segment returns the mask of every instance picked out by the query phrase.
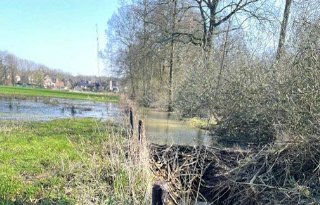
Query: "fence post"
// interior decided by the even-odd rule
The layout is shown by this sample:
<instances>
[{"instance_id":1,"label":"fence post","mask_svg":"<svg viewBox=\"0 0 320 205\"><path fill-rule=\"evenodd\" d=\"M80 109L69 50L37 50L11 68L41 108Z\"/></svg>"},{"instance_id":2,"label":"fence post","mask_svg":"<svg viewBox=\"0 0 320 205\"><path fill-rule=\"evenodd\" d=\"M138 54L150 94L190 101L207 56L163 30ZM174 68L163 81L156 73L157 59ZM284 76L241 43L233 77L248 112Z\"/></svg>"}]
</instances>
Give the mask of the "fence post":
<instances>
[{"instance_id":1,"label":"fence post","mask_svg":"<svg viewBox=\"0 0 320 205\"><path fill-rule=\"evenodd\" d=\"M168 194L168 189L166 185L160 182L156 182L153 186L152 191L152 205L163 205L168 204L168 199L169 201Z\"/></svg>"},{"instance_id":2,"label":"fence post","mask_svg":"<svg viewBox=\"0 0 320 205\"><path fill-rule=\"evenodd\" d=\"M133 136L134 128L134 122L133 115L133 111L132 107L130 107L129 114L129 118L131 129L131 138Z\"/></svg>"},{"instance_id":3,"label":"fence post","mask_svg":"<svg viewBox=\"0 0 320 205\"><path fill-rule=\"evenodd\" d=\"M138 139L140 144L142 144L142 142L144 139L144 125L142 120L139 120L138 129Z\"/></svg>"}]
</instances>

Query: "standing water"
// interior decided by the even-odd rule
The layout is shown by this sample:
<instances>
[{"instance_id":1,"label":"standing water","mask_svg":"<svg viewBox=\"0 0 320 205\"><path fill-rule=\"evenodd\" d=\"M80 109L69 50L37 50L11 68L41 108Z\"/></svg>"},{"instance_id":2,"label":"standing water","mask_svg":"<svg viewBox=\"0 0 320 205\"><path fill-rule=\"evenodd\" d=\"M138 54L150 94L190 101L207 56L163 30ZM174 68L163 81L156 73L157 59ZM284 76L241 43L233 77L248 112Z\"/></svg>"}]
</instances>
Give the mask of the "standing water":
<instances>
[{"instance_id":1,"label":"standing water","mask_svg":"<svg viewBox=\"0 0 320 205\"><path fill-rule=\"evenodd\" d=\"M152 143L163 145L185 145L200 146L202 145L209 146L213 144L212 137L208 135L206 131L196 128L192 126L187 122L179 119L177 115L170 113L164 112L160 112L149 110L144 110L143 113L146 126L146 133L148 141Z\"/></svg>"},{"instance_id":2,"label":"standing water","mask_svg":"<svg viewBox=\"0 0 320 205\"><path fill-rule=\"evenodd\" d=\"M111 103L104 103L79 100L75 100L55 98L30 98L24 99L6 98L0 97L0 120L40 121L45 121L57 119L68 118L83 118L90 117L104 120L111 119L115 119L119 114L120 110L117 104Z\"/></svg>"},{"instance_id":3,"label":"standing water","mask_svg":"<svg viewBox=\"0 0 320 205\"><path fill-rule=\"evenodd\" d=\"M104 120L120 120L121 110L118 104L112 103L106 103L78 100L54 98L31 98L21 99L0 97L0 120L36 121L44 121L67 118L84 118L89 117ZM179 119L177 115L164 112L160 112L149 110L143 110L144 118L146 129L146 137L149 142L162 145L191 145L198 146L202 145L209 146L213 144L212 139L205 131L193 127L188 123Z\"/></svg>"}]
</instances>

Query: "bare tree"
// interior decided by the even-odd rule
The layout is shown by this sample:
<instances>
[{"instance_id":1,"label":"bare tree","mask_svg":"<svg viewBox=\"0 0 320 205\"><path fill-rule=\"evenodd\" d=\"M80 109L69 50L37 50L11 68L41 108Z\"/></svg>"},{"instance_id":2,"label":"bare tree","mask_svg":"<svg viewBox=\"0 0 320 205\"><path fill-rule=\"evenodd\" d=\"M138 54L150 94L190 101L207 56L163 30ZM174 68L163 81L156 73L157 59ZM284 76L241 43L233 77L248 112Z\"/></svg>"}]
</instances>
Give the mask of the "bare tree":
<instances>
[{"instance_id":1,"label":"bare tree","mask_svg":"<svg viewBox=\"0 0 320 205\"><path fill-rule=\"evenodd\" d=\"M247 7L251 4L258 2L260 0L240 0L234 1L212 0L193 0L197 3L199 11L201 15L203 31L202 42L202 47L210 54L212 50L213 46L213 37L218 27L222 24L227 21L240 11L252 13L253 14L254 12L247 9Z\"/></svg>"},{"instance_id":2,"label":"bare tree","mask_svg":"<svg viewBox=\"0 0 320 205\"><path fill-rule=\"evenodd\" d=\"M290 8L293 1L294 0L286 0L285 5L283 16L283 19L281 25L279 41L277 50L276 59L277 60L279 60L280 59L282 54L284 51L284 46L286 38L287 28L290 12Z\"/></svg>"},{"instance_id":3,"label":"bare tree","mask_svg":"<svg viewBox=\"0 0 320 205\"><path fill-rule=\"evenodd\" d=\"M172 0L172 4L173 9L172 14L172 24L171 28L172 36L170 44L170 57L169 74L169 98L168 111L171 112L173 111L173 101L172 97L173 87L173 69L174 51L174 39L173 34L174 34L176 30L176 26L177 8L177 0Z\"/></svg>"}]
</instances>

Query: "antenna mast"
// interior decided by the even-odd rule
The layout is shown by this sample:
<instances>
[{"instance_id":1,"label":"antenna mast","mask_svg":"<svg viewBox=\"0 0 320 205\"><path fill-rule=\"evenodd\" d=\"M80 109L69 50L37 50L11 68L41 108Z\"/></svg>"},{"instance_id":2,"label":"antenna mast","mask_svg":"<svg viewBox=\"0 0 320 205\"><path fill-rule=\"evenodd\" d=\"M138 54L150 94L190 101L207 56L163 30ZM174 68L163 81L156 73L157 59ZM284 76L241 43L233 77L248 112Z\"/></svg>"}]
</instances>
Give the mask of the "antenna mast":
<instances>
[{"instance_id":1,"label":"antenna mast","mask_svg":"<svg viewBox=\"0 0 320 205\"><path fill-rule=\"evenodd\" d=\"M96 38L97 42L97 63L98 77L100 77L100 72L99 57L99 37L98 28L98 24L96 24L96 28L97 40Z\"/></svg>"}]
</instances>

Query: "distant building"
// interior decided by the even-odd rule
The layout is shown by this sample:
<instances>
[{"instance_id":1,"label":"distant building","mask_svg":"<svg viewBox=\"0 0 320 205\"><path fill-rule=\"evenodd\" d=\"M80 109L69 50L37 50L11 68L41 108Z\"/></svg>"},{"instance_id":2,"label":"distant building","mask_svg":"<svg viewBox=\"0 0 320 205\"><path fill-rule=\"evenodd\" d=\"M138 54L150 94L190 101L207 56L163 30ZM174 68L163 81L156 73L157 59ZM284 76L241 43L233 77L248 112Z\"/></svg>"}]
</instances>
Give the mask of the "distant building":
<instances>
[{"instance_id":1,"label":"distant building","mask_svg":"<svg viewBox=\"0 0 320 205\"><path fill-rule=\"evenodd\" d=\"M54 84L54 88L59 89L64 89L65 87L65 86L64 82L59 80L60 79L56 79L55 83Z\"/></svg>"},{"instance_id":2,"label":"distant building","mask_svg":"<svg viewBox=\"0 0 320 205\"><path fill-rule=\"evenodd\" d=\"M79 86L81 90L88 90L88 81L81 80L81 81L77 83L77 86Z\"/></svg>"},{"instance_id":3,"label":"distant building","mask_svg":"<svg viewBox=\"0 0 320 205\"><path fill-rule=\"evenodd\" d=\"M53 78L48 75L46 75L43 82L43 86L44 88L53 89L65 89L65 83L61 80L60 80L57 78L53 77Z\"/></svg>"},{"instance_id":4,"label":"distant building","mask_svg":"<svg viewBox=\"0 0 320 205\"><path fill-rule=\"evenodd\" d=\"M15 78L15 83L20 84L21 82L21 77L18 75L16 75Z\"/></svg>"},{"instance_id":5,"label":"distant building","mask_svg":"<svg viewBox=\"0 0 320 205\"><path fill-rule=\"evenodd\" d=\"M76 86L72 89L75 91L82 91L81 87L80 86Z\"/></svg>"},{"instance_id":6,"label":"distant building","mask_svg":"<svg viewBox=\"0 0 320 205\"><path fill-rule=\"evenodd\" d=\"M73 87L72 79L71 81L70 79L66 81L65 85L65 89L72 89Z\"/></svg>"},{"instance_id":7,"label":"distant building","mask_svg":"<svg viewBox=\"0 0 320 205\"><path fill-rule=\"evenodd\" d=\"M113 89L113 81L111 79L109 85L109 90L112 91Z\"/></svg>"},{"instance_id":8,"label":"distant building","mask_svg":"<svg viewBox=\"0 0 320 205\"><path fill-rule=\"evenodd\" d=\"M52 88L56 85L55 84L52 79L49 75L46 75L44 79L43 86L45 88Z\"/></svg>"},{"instance_id":9,"label":"distant building","mask_svg":"<svg viewBox=\"0 0 320 205\"><path fill-rule=\"evenodd\" d=\"M119 83L118 82L114 80L110 80L109 85L109 91L114 92L119 92Z\"/></svg>"},{"instance_id":10,"label":"distant building","mask_svg":"<svg viewBox=\"0 0 320 205\"><path fill-rule=\"evenodd\" d=\"M28 76L28 83L29 85L33 85L35 82L35 81L33 77L34 76Z\"/></svg>"}]
</instances>

